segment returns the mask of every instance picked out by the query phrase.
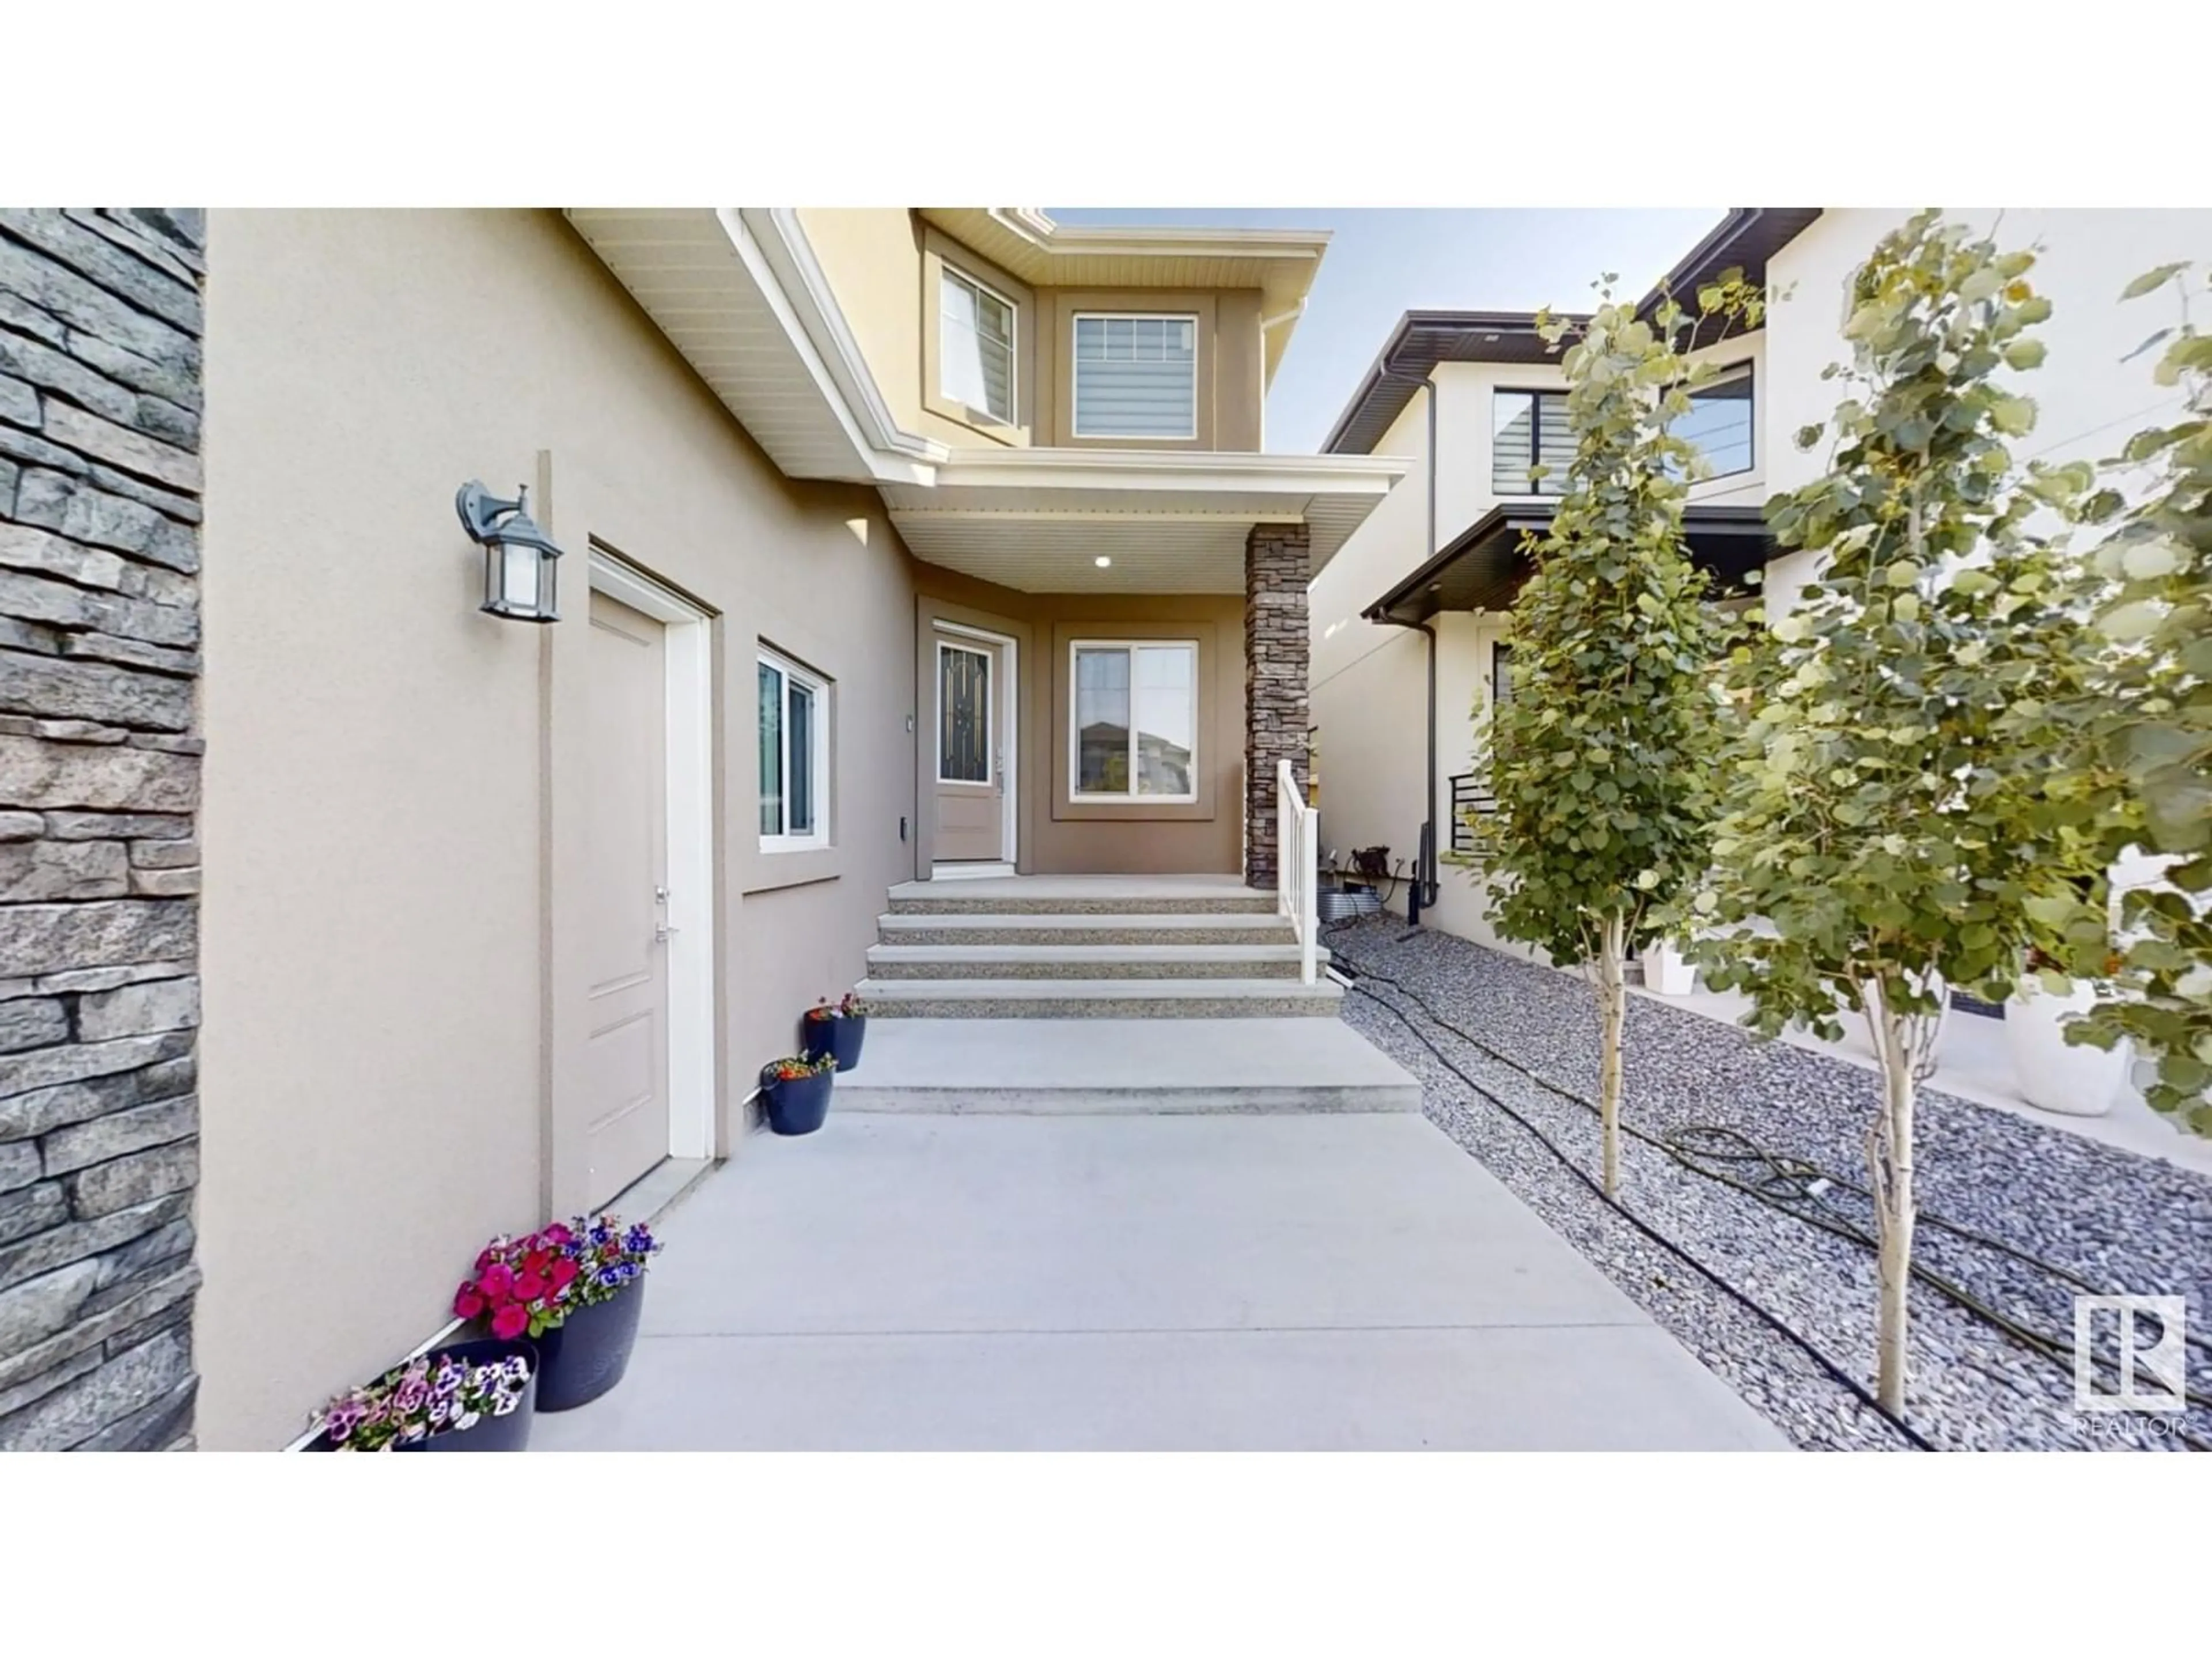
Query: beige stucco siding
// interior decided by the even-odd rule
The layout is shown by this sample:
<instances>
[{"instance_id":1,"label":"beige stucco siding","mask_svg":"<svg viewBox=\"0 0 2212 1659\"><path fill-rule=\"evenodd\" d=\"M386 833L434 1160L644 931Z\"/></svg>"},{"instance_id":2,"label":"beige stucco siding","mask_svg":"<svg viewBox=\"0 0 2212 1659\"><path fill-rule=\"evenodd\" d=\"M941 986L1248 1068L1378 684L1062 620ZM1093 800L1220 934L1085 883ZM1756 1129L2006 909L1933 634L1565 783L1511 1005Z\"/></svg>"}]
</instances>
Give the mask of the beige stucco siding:
<instances>
[{"instance_id":1,"label":"beige stucco siding","mask_svg":"<svg viewBox=\"0 0 2212 1659\"><path fill-rule=\"evenodd\" d=\"M954 447L1012 446L1168 448L1251 452L1261 450L1265 373L1261 293L1256 289L1170 290L1031 287L905 209L803 209L799 222L884 399L902 428ZM1187 441L1081 439L1072 431L1070 379L1073 317L1078 311L1172 312L1197 319L1197 435ZM940 274L947 264L1006 299L1016 309L1014 420L1006 426L971 419L939 392L937 347Z\"/></svg>"},{"instance_id":2,"label":"beige stucco siding","mask_svg":"<svg viewBox=\"0 0 2212 1659\"><path fill-rule=\"evenodd\" d=\"M553 1141L557 1103L578 1050L571 978L579 828L587 549L596 538L698 600L716 617L720 1085L724 1151L735 1146L753 1072L790 1045L800 1006L858 978L886 885L913 871L898 820L913 813L911 565L870 490L783 480L562 221L544 213L224 213L211 216L207 374L204 1182L199 1212L207 1283L196 1327L202 1443L218 1449L282 1444L315 1405L428 1336L481 1242L580 1202ZM753 653L763 636L835 679L834 851L783 866L757 850ZM480 616L481 561L453 518L453 490L472 477L501 492L529 481L563 546L562 623L545 629Z\"/></svg>"},{"instance_id":3,"label":"beige stucco siding","mask_svg":"<svg viewBox=\"0 0 2212 1659\"><path fill-rule=\"evenodd\" d=\"M893 417L905 429L920 432L925 428L921 399L922 240L921 228L904 208L806 209L798 211L800 228L836 296L838 307ZM930 429L926 434L957 442L943 430Z\"/></svg>"},{"instance_id":4,"label":"beige stucco siding","mask_svg":"<svg viewBox=\"0 0 2212 1659\"><path fill-rule=\"evenodd\" d=\"M1017 640L1019 653L1018 865L1024 873L1234 872L1243 861L1242 794L1244 758L1243 602L1241 596L1033 594L1005 588L933 566L916 565L919 627L927 632L933 617L991 629ZM1066 788L1072 641L1186 638L1198 642L1200 682L1198 803L1121 807L1073 803ZM929 659L923 658L913 697L927 719L933 708ZM919 857L925 870L931 860L931 825L923 823Z\"/></svg>"}]
</instances>

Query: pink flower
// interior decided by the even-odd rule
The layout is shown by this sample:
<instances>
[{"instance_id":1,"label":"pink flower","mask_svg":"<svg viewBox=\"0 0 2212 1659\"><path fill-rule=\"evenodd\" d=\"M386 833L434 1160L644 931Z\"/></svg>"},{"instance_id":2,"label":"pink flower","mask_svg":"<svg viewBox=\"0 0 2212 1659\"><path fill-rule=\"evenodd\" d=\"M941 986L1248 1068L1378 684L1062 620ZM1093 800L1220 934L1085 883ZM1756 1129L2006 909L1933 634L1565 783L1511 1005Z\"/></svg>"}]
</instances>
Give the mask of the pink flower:
<instances>
[{"instance_id":1,"label":"pink flower","mask_svg":"<svg viewBox=\"0 0 2212 1659\"><path fill-rule=\"evenodd\" d=\"M514 1280L514 1294L517 1300L526 1303L537 1301L545 1294L548 1287L546 1282L536 1271L526 1271Z\"/></svg>"},{"instance_id":2,"label":"pink flower","mask_svg":"<svg viewBox=\"0 0 2212 1659\"><path fill-rule=\"evenodd\" d=\"M453 1304L453 1313L457 1317L465 1321L473 1320L482 1316L486 1307L485 1298L477 1292L472 1285L464 1285L457 1293Z\"/></svg>"},{"instance_id":3,"label":"pink flower","mask_svg":"<svg viewBox=\"0 0 2212 1659\"><path fill-rule=\"evenodd\" d=\"M507 1303L496 1310L492 1317L491 1328L495 1335L506 1340L520 1337L528 1326L529 1317L524 1307L515 1303Z\"/></svg>"},{"instance_id":4,"label":"pink flower","mask_svg":"<svg viewBox=\"0 0 2212 1659\"><path fill-rule=\"evenodd\" d=\"M574 1234L566 1224L556 1222L548 1225L539 1236L546 1244L556 1247L566 1246L574 1241Z\"/></svg>"},{"instance_id":5,"label":"pink flower","mask_svg":"<svg viewBox=\"0 0 2212 1659\"><path fill-rule=\"evenodd\" d=\"M514 1283L514 1275L511 1268L501 1263L495 1262L485 1269L479 1282L478 1289L487 1297L495 1299L505 1297L512 1292Z\"/></svg>"}]
</instances>

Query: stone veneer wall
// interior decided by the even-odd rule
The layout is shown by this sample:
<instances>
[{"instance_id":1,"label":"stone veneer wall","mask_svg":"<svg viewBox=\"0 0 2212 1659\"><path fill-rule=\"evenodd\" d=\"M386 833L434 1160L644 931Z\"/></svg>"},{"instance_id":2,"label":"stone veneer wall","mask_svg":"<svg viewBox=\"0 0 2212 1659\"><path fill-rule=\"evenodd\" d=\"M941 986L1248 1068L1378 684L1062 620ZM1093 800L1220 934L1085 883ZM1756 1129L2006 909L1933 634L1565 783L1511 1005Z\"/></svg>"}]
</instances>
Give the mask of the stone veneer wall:
<instances>
[{"instance_id":1,"label":"stone veneer wall","mask_svg":"<svg viewBox=\"0 0 2212 1659\"><path fill-rule=\"evenodd\" d=\"M203 215L189 210L0 210L0 1450L189 1449L196 1379L190 1347L198 1148L196 1066L199 760L198 726Z\"/></svg>"},{"instance_id":2,"label":"stone veneer wall","mask_svg":"<svg viewBox=\"0 0 2212 1659\"><path fill-rule=\"evenodd\" d=\"M1301 792L1310 787L1309 618L1309 528L1303 525L1259 525L1248 532L1245 566L1246 756L1245 861L1248 886L1269 890L1277 885L1278 763L1289 758Z\"/></svg>"}]
</instances>

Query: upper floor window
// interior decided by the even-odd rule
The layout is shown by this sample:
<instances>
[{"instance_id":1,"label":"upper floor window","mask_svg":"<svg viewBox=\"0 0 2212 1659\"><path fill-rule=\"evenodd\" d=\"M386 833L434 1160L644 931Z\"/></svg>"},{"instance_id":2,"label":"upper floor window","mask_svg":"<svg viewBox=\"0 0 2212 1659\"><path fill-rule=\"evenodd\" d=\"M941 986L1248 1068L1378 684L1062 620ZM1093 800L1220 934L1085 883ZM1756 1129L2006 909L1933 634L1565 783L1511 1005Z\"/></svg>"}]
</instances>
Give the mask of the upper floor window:
<instances>
[{"instance_id":1,"label":"upper floor window","mask_svg":"<svg viewBox=\"0 0 2212 1659\"><path fill-rule=\"evenodd\" d=\"M1704 457L1713 477L1750 471L1753 464L1753 370L1748 361L1723 370L1690 391L1690 410L1674 422L1672 434L1693 445Z\"/></svg>"},{"instance_id":2,"label":"upper floor window","mask_svg":"<svg viewBox=\"0 0 2212 1659\"><path fill-rule=\"evenodd\" d=\"M829 845L829 681L763 647L757 654L759 825L761 848L763 852L800 850Z\"/></svg>"},{"instance_id":3,"label":"upper floor window","mask_svg":"<svg viewBox=\"0 0 2212 1659\"><path fill-rule=\"evenodd\" d=\"M1568 471L1575 455L1575 442L1567 419L1565 392L1497 391L1493 395L1492 492L1500 496L1564 495ZM1530 468L1540 464L1548 470L1541 478L1531 479Z\"/></svg>"},{"instance_id":4,"label":"upper floor window","mask_svg":"<svg viewBox=\"0 0 2212 1659\"><path fill-rule=\"evenodd\" d=\"M1192 315L1078 314L1074 318L1073 426L1074 436L1189 440L1196 437L1196 317Z\"/></svg>"},{"instance_id":5,"label":"upper floor window","mask_svg":"<svg viewBox=\"0 0 2212 1659\"><path fill-rule=\"evenodd\" d=\"M941 395L997 422L1012 425L1014 420L1016 388L1014 376L1016 308L1011 301L947 266L941 279L939 351Z\"/></svg>"}]
</instances>

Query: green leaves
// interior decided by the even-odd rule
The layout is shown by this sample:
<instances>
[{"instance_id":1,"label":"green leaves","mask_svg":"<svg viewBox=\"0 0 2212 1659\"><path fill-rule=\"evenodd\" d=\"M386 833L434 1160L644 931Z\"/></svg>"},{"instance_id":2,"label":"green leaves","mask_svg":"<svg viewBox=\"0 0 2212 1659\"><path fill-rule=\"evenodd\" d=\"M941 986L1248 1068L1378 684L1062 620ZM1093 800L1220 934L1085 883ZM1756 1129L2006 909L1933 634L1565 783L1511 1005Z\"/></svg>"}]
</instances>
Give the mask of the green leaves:
<instances>
[{"instance_id":1,"label":"green leaves","mask_svg":"<svg viewBox=\"0 0 2212 1659\"><path fill-rule=\"evenodd\" d=\"M1540 945L1562 961L1580 961L1613 916L1634 937L1649 907L1672 898L1705 867L1705 837L1713 816L1714 762L1721 729L1711 665L1725 653L1729 625L1711 604L1708 579L1691 564L1682 541L1681 447L1668 430L1687 406L1680 389L1692 378L1686 351L1701 328L1724 327L1747 313L1748 292L1737 271L1707 287L1695 315L1674 307L1647 322L1607 294L1562 360L1575 452L1549 534L1529 544L1535 570L1517 597L1513 617L1514 699L1478 718L1477 771L1488 771L1498 805L1481 869L1492 890L1492 921L1504 936Z\"/></svg>"},{"instance_id":2,"label":"green leaves","mask_svg":"<svg viewBox=\"0 0 2212 1659\"><path fill-rule=\"evenodd\" d=\"M2120 297L2123 301L2144 296L2164 286L2188 267L2188 262L2181 261L2160 265L2136 277L2122 291Z\"/></svg>"},{"instance_id":3,"label":"green leaves","mask_svg":"<svg viewBox=\"0 0 2212 1659\"><path fill-rule=\"evenodd\" d=\"M1713 982L1750 993L1754 1025L1772 1033L1796 1019L1828 1026L1871 985L1901 996L1934 974L1966 985L2015 970L2023 945L2074 913L2063 876L2081 865L2071 834L2024 758L2047 740L2051 720L2026 693L2064 686L2081 629L2051 546L2021 530L2039 501L2065 514L2091 479L2057 467L2027 477L2003 444L2033 429L2035 404L1994 377L2039 366L2045 350L2024 332L2050 311L2022 279L2032 261L1923 215L1881 244L1853 278L1852 356L1831 424L1839 439L1826 474L1769 506L1777 538L1819 555L1821 573L1730 674L1752 716L1729 751L1707 919L1722 934L1698 951ZM2050 898L2053 920L2038 921L2024 901Z\"/></svg>"}]
</instances>

